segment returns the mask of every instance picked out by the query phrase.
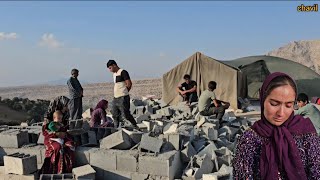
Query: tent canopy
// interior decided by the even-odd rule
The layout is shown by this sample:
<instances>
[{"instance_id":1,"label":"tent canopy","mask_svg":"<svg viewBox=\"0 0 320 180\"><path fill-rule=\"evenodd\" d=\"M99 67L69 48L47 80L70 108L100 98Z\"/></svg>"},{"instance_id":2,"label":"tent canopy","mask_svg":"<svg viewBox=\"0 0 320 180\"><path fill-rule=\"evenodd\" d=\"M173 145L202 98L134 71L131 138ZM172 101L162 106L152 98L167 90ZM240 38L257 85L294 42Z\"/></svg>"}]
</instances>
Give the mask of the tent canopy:
<instances>
[{"instance_id":1,"label":"tent canopy","mask_svg":"<svg viewBox=\"0 0 320 180\"><path fill-rule=\"evenodd\" d=\"M296 81L298 88L298 93L306 93L309 97L316 96L320 96L320 75L315 72L307 67L301 64L297 63L293 61L282 58L270 56L250 56L237 59L230 61L223 61L228 65L239 68L243 74L247 77L248 91L248 98L259 98L259 89L266 76L271 73L276 72L283 72L289 75Z\"/></svg>"},{"instance_id":2,"label":"tent canopy","mask_svg":"<svg viewBox=\"0 0 320 180\"><path fill-rule=\"evenodd\" d=\"M241 73L238 68L225 64L225 63L204 55L204 54L198 52L193 55L163 75L162 82L163 83L162 96L164 102L172 105L177 103L181 101L182 99L176 91L177 86L183 82L183 76L188 73L193 81L194 79L197 83L197 93L199 97L202 91L206 90L209 82L212 81L217 81L217 88L215 91L217 99L230 102L231 107L237 109L237 97L245 97L246 93L246 88L245 81Z\"/></svg>"}]
</instances>

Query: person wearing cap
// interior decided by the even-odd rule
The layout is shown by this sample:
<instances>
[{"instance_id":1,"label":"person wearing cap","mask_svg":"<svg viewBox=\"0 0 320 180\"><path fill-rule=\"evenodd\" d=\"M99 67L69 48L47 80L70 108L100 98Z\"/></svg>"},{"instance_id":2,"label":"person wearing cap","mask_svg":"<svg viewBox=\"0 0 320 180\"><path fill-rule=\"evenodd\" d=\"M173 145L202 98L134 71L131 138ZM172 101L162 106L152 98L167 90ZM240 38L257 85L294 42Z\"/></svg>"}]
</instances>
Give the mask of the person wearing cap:
<instances>
[{"instance_id":1,"label":"person wearing cap","mask_svg":"<svg viewBox=\"0 0 320 180\"><path fill-rule=\"evenodd\" d=\"M68 87L69 91L70 99L69 106L70 114L70 118L71 120L80 119L82 118L82 113L83 109L82 102L83 93L83 89L77 77L78 77L79 73L79 70L75 69L72 69L71 72L71 76L67 82Z\"/></svg>"},{"instance_id":2,"label":"person wearing cap","mask_svg":"<svg viewBox=\"0 0 320 180\"><path fill-rule=\"evenodd\" d=\"M128 72L118 67L117 63L113 60L109 60L107 63L107 67L109 71L113 73L114 87L114 98L112 104L112 108L111 110L114 121L114 127L117 128L120 126L120 121L122 120L126 120L130 121L132 125L137 129L137 125L135 120L131 114L130 111L130 100L129 91L130 91L132 87L132 83Z\"/></svg>"}]
</instances>

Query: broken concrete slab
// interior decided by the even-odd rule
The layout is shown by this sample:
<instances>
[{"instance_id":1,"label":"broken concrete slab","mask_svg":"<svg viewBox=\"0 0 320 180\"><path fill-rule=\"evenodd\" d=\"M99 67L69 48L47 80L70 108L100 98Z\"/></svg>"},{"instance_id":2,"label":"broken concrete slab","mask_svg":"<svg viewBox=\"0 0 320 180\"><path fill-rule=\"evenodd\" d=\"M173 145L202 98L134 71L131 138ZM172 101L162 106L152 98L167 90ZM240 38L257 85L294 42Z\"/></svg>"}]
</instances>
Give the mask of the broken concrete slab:
<instances>
[{"instance_id":1,"label":"broken concrete slab","mask_svg":"<svg viewBox=\"0 0 320 180\"><path fill-rule=\"evenodd\" d=\"M137 116L136 121L138 124L141 123L143 122L141 121L145 121L150 119L150 116L148 114L145 114Z\"/></svg>"},{"instance_id":2,"label":"broken concrete slab","mask_svg":"<svg viewBox=\"0 0 320 180\"><path fill-rule=\"evenodd\" d=\"M137 131L131 131L126 129L122 129L128 136L129 134L129 136L134 144L136 144L140 143L142 136L144 133L145 132Z\"/></svg>"},{"instance_id":3,"label":"broken concrete slab","mask_svg":"<svg viewBox=\"0 0 320 180\"><path fill-rule=\"evenodd\" d=\"M202 129L208 139L212 141L216 141L218 138L218 131L216 129L208 127L202 127Z\"/></svg>"},{"instance_id":4,"label":"broken concrete slab","mask_svg":"<svg viewBox=\"0 0 320 180\"><path fill-rule=\"evenodd\" d=\"M72 172L76 180L87 179L95 180L95 175L96 171L88 164L86 165L75 168L72 169Z\"/></svg>"},{"instance_id":5,"label":"broken concrete slab","mask_svg":"<svg viewBox=\"0 0 320 180\"><path fill-rule=\"evenodd\" d=\"M131 143L129 135L124 132L125 131L120 130L120 131L114 133L102 139L100 143L100 148L109 149L124 149L122 150L128 149L131 147Z\"/></svg>"},{"instance_id":6,"label":"broken concrete slab","mask_svg":"<svg viewBox=\"0 0 320 180\"><path fill-rule=\"evenodd\" d=\"M206 117L205 116L201 116L198 121L197 124L198 129L200 127L206 122L208 121Z\"/></svg>"}]
</instances>

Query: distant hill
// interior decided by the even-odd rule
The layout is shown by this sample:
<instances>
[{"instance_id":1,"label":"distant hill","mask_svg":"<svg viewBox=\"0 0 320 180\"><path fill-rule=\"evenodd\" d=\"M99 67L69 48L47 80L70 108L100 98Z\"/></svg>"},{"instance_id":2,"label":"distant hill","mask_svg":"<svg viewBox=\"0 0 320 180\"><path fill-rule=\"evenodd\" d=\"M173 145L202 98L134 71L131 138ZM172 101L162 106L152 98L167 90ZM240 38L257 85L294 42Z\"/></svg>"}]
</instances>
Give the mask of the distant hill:
<instances>
[{"instance_id":1,"label":"distant hill","mask_svg":"<svg viewBox=\"0 0 320 180\"><path fill-rule=\"evenodd\" d=\"M305 40L301 41L295 41L288 44L275 50L268 52L266 55L279 57L291 60L299 63L304 65L313 70L317 73L320 74L320 40L312 40L308 41Z\"/></svg>"},{"instance_id":2,"label":"distant hill","mask_svg":"<svg viewBox=\"0 0 320 180\"><path fill-rule=\"evenodd\" d=\"M0 104L0 125L18 125L22 123L20 122L25 122L29 117L29 115L25 112L17 111L10 108L5 104L1 103Z\"/></svg>"}]
</instances>

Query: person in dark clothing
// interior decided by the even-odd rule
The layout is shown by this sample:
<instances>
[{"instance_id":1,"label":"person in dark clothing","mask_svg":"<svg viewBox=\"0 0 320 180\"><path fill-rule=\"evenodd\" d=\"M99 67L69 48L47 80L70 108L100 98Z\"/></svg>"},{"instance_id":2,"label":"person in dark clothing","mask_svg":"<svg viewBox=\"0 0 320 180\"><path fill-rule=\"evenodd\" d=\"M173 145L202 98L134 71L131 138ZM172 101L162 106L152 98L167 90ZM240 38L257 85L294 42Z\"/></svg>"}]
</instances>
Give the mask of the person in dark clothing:
<instances>
[{"instance_id":1,"label":"person in dark clothing","mask_svg":"<svg viewBox=\"0 0 320 180\"><path fill-rule=\"evenodd\" d=\"M99 102L94 109L92 109L91 115L91 119L89 123L90 125L90 127L112 127L113 125L111 120L107 119L106 114L106 110L108 107L108 101L103 99L104 100L99 101Z\"/></svg>"},{"instance_id":2,"label":"person in dark clothing","mask_svg":"<svg viewBox=\"0 0 320 180\"><path fill-rule=\"evenodd\" d=\"M113 73L114 87L114 97L112 105L112 110L111 110L114 121L114 127L118 128L120 125L120 121L125 120L126 120L130 121L132 125L136 128L138 128L135 120L131 114L130 111L130 100L129 91L130 91L132 87L132 83L129 74L126 70L120 69L117 64L114 60L109 60L107 63L107 67L109 71Z\"/></svg>"},{"instance_id":3,"label":"person in dark clothing","mask_svg":"<svg viewBox=\"0 0 320 180\"><path fill-rule=\"evenodd\" d=\"M72 69L71 74L72 75L68 81L67 80L68 90L69 88L70 101L69 106L70 104L69 110L70 108L70 118L71 120L80 119L82 118L82 113L83 109L82 105L83 89L78 79L77 78L79 74L79 71L76 69Z\"/></svg>"},{"instance_id":4,"label":"person in dark clothing","mask_svg":"<svg viewBox=\"0 0 320 180\"><path fill-rule=\"evenodd\" d=\"M68 125L69 114L69 110L68 105L70 101L70 99L64 96L58 96L50 102L47 112L44 115L44 121L48 123L52 121L53 121L53 115L55 111L61 111L63 116L62 117L62 122L65 126Z\"/></svg>"},{"instance_id":5,"label":"person in dark clothing","mask_svg":"<svg viewBox=\"0 0 320 180\"><path fill-rule=\"evenodd\" d=\"M196 102L198 101L197 90L197 83L191 79L190 75L186 74L183 78L185 81L185 82L179 85L176 90L177 90L178 93L183 97L183 101L186 101L189 106L192 102Z\"/></svg>"}]
</instances>

